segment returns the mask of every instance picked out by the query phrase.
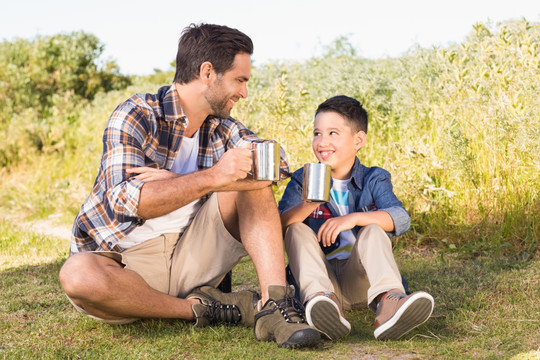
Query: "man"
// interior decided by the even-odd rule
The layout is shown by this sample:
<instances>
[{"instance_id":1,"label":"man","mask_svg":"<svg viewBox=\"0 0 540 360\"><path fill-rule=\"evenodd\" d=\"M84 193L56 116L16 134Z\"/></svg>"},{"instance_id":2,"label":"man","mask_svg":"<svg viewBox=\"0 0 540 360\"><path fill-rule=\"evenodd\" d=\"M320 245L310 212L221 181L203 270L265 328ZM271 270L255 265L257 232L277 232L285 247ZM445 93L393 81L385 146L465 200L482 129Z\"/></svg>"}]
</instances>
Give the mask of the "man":
<instances>
[{"instance_id":1,"label":"man","mask_svg":"<svg viewBox=\"0 0 540 360\"><path fill-rule=\"evenodd\" d=\"M70 256L60 271L60 281L66 294L76 309L101 321L120 324L143 318L175 318L195 321L196 327L214 323L242 324L254 326L257 340L275 340L281 347L303 347L317 344L321 336L304 323L301 306L294 300L294 289L286 286L282 238L279 217L269 182L250 180L251 160L250 142L259 141L251 131L228 115L238 99L246 97L253 49L251 39L240 31L219 25L202 24L184 29L178 45L176 72L173 85L160 88L157 94L137 94L118 106L110 117L103 138L104 148L100 168L93 190L75 219ZM261 295L248 291L225 294L214 288L245 254L253 259L261 288Z\"/></svg>"}]
</instances>

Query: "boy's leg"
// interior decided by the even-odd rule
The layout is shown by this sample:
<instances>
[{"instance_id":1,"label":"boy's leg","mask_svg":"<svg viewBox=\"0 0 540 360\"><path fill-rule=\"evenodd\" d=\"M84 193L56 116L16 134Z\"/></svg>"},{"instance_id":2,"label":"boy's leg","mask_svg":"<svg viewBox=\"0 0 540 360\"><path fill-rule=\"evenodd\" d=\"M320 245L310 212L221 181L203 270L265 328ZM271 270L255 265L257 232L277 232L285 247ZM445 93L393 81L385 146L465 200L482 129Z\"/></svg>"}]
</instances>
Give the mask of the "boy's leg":
<instances>
[{"instance_id":1,"label":"boy's leg","mask_svg":"<svg viewBox=\"0 0 540 360\"><path fill-rule=\"evenodd\" d=\"M293 223L287 229L285 236L285 245L291 271L297 283L300 290L300 299L303 304L315 294L321 292L333 292L339 294L340 290L335 275L319 245L317 238L313 230L303 223Z\"/></svg>"},{"instance_id":2,"label":"boy's leg","mask_svg":"<svg viewBox=\"0 0 540 360\"><path fill-rule=\"evenodd\" d=\"M340 278L345 303L349 304L353 308L365 307L373 302L377 296L391 289L399 289L404 292L400 274L396 263L393 254L391 241L385 232L377 225L368 225L360 230L353 250Z\"/></svg>"},{"instance_id":3,"label":"boy's leg","mask_svg":"<svg viewBox=\"0 0 540 360\"><path fill-rule=\"evenodd\" d=\"M335 275L318 243L315 233L306 225L302 223L294 223L288 227L285 237L285 244L289 260L289 265L297 283L300 289L300 300L306 304L306 317L309 324L330 339L335 339L348 335L351 329L350 323L344 318L340 301L335 292L340 290Z\"/></svg>"},{"instance_id":4,"label":"boy's leg","mask_svg":"<svg viewBox=\"0 0 540 360\"><path fill-rule=\"evenodd\" d=\"M374 336L378 339L396 339L423 323L429 318L432 312L434 303L433 298L425 292L416 292L407 296L403 287L400 274L394 258L390 239L378 225L369 225L361 230L350 258L346 266L342 280L351 279L362 265L365 270L370 286L366 296L371 309L376 311ZM352 300L356 296L362 296L350 281L346 284L342 284L344 296Z\"/></svg>"}]
</instances>

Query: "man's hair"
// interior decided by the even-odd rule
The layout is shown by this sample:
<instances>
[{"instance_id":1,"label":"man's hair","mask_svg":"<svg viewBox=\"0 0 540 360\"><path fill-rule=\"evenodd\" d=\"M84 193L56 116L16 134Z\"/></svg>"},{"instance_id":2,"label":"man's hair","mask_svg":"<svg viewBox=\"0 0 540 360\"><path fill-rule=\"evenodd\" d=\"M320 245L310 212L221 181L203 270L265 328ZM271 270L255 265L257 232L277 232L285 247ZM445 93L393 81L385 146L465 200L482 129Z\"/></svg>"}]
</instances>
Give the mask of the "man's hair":
<instances>
[{"instance_id":1,"label":"man's hair","mask_svg":"<svg viewBox=\"0 0 540 360\"><path fill-rule=\"evenodd\" d=\"M250 55L253 53L253 44L251 39L246 35L238 30L225 26L209 24L192 24L183 30L182 34L179 40L176 61L176 70L174 81L180 84L186 84L199 77L200 67L206 60L211 63L217 74L222 74L231 68L235 57L239 53L246 53Z\"/></svg>"},{"instance_id":2,"label":"man's hair","mask_svg":"<svg viewBox=\"0 0 540 360\"><path fill-rule=\"evenodd\" d=\"M315 113L315 116L322 112L334 112L339 114L345 118L353 130L354 132L363 131L367 134L368 122L368 115L366 111L362 106L360 102L353 98L343 95L339 95L328 99L319 105Z\"/></svg>"}]
</instances>

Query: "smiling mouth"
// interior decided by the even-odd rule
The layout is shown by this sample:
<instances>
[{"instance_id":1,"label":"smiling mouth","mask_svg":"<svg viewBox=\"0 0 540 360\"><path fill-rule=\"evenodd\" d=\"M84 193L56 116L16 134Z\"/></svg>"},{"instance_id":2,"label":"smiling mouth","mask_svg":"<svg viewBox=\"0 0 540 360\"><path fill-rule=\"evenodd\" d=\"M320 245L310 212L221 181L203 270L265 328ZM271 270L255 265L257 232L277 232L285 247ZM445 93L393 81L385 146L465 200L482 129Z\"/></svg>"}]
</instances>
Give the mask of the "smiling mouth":
<instances>
[{"instance_id":1,"label":"smiling mouth","mask_svg":"<svg viewBox=\"0 0 540 360\"><path fill-rule=\"evenodd\" d=\"M331 156L334 152L335 151L329 150L325 150L323 151L319 151L319 154L322 159L325 160Z\"/></svg>"}]
</instances>

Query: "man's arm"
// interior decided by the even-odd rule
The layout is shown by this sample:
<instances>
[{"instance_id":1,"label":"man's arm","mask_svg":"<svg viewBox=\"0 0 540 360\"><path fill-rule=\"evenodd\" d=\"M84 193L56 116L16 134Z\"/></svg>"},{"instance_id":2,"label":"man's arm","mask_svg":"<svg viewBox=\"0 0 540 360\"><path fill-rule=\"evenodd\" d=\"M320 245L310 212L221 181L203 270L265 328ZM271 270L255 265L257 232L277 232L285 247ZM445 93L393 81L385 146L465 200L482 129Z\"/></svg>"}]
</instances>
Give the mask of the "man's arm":
<instances>
[{"instance_id":1,"label":"man's arm","mask_svg":"<svg viewBox=\"0 0 540 360\"><path fill-rule=\"evenodd\" d=\"M251 168L252 161L250 150L241 148L228 150L212 168L184 175L180 175L164 170L131 170L132 173L139 173L135 177L146 181L141 190L138 209L138 215L145 219L153 218L167 214L211 192L253 190L271 186L271 181L263 181L245 180Z\"/></svg>"}]
</instances>

